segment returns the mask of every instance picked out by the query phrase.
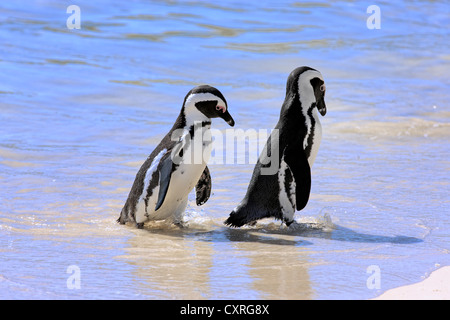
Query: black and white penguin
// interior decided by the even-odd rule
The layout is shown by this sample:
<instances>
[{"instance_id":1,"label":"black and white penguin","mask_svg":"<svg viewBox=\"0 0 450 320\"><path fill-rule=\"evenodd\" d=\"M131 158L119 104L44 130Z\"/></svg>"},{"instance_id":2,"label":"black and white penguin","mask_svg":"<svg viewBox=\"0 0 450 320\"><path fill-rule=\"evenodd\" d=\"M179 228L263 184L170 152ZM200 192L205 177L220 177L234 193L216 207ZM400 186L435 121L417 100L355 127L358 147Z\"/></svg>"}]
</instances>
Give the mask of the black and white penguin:
<instances>
[{"instance_id":1,"label":"black and white penguin","mask_svg":"<svg viewBox=\"0 0 450 320\"><path fill-rule=\"evenodd\" d=\"M246 224L254 224L259 219L271 217L284 221L288 227L294 220L294 214L296 210L302 210L306 205L309 199L311 184L311 167L316 157L321 139L322 131L317 109L323 117L326 113L325 97L325 86L323 78L320 72L312 68L303 66L292 71L287 80L286 97L281 109L279 120L257 162L245 197L231 213L225 224L234 227L240 227ZM270 168L275 168L271 172Z\"/></svg>"},{"instance_id":2,"label":"black and white penguin","mask_svg":"<svg viewBox=\"0 0 450 320\"><path fill-rule=\"evenodd\" d=\"M212 147L211 138L211 119L219 117L225 120L230 126L234 126L234 121L228 111L227 103L221 92L216 88L206 85L201 85L190 90L186 96L179 115L171 129L143 164L137 174L134 183L118 220L119 223L134 222L138 228L142 228L145 222L149 220L165 220L169 219L176 224L182 226L184 212L187 205L188 195L192 189L196 187L196 205L202 205L209 199L211 188L211 179L207 163L210 156Z\"/></svg>"}]
</instances>

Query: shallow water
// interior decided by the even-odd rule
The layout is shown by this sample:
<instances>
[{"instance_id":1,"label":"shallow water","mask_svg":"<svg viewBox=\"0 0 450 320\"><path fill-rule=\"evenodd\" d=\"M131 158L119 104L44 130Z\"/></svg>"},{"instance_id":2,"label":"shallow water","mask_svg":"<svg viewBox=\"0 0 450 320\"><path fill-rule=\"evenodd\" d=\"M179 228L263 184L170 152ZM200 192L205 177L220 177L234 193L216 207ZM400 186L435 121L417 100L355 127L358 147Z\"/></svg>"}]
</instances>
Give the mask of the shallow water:
<instances>
[{"instance_id":1,"label":"shallow water","mask_svg":"<svg viewBox=\"0 0 450 320\"><path fill-rule=\"evenodd\" d=\"M449 193L450 145L449 73L450 7L445 1L381 2L381 30L367 29L367 3L333 2L260 1L253 3L221 2L219 6L202 2L154 1L150 4L138 0L112 5L105 1L77 1L81 9L81 30L67 30L67 7L58 1L13 1L0 4L0 137L0 297L4 299L184 299L369 299L390 288L416 282L441 265L449 265ZM209 83L223 91L238 129L270 130L277 123L288 73L299 65L309 65L321 71L327 84L327 115L323 118L323 139L313 170L312 196L305 210L296 213L297 224L287 228L272 220L262 220L256 227L234 230L221 224L244 195L254 164L237 162L249 154L237 155L235 163L210 164L214 193L205 205L197 208L192 194L186 213L187 228L181 229L162 223L150 223L143 231L115 223L140 165L167 131L178 114L185 94L195 85ZM79 288L71 286L72 265L79 269ZM214 120L213 127L226 132L227 124Z\"/></svg>"}]
</instances>

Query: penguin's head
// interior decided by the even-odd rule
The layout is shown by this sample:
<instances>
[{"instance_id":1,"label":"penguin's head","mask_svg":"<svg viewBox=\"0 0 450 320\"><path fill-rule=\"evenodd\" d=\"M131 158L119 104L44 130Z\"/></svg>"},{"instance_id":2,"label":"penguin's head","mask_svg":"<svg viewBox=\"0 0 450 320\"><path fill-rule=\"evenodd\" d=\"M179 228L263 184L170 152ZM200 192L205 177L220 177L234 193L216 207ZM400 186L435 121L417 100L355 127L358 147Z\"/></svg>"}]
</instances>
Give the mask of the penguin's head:
<instances>
[{"instance_id":1,"label":"penguin's head","mask_svg":"<svg viewBox=\"0 0 450 320\"><path fill-rule=\"evenodd\" d=\"M293 97L300 100L303 109L305 109L305 112L312 108L316 107L322 116L325 116L327 111L325 102L324 100L326 88L322 75L319 71L309 67L304 66L294 69L291 73L288 78L286 90L286 97Z\"/></svg>"},{"instance_id":2,"label":"penguin's head","mask_svg":"<svg viewBox=\"0 0 450 320\"><path fill-rule=\"evenodd\" d=\"M221 92L217 89L208 85L200 85L189 91L184 100L183 108L187 123L192 123L195 121L207 121L213 118L221 118L227 122L230 126L234 126L235 123L232 117L229 113L227 103Z\"/></svg>"}]
</instances>

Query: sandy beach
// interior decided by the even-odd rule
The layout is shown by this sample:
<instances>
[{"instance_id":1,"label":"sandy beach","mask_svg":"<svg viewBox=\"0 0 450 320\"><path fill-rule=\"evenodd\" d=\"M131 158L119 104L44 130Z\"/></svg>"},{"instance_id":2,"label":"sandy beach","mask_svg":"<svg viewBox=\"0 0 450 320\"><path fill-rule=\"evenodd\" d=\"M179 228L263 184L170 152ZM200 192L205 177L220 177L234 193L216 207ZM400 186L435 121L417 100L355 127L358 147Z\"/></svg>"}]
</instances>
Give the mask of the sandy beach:
<instances>
[{"instance_id":1,"label":"sandy beach","mask_svg":"<svg viewBox=\"0 0 450 320\"><path fill-rule=\"evenodd\" d=\"M374 300L450 300L450 266L445 266L435 271L427 278L421 282L389 290L378 297Z\"/></svg>"}]
</instances>

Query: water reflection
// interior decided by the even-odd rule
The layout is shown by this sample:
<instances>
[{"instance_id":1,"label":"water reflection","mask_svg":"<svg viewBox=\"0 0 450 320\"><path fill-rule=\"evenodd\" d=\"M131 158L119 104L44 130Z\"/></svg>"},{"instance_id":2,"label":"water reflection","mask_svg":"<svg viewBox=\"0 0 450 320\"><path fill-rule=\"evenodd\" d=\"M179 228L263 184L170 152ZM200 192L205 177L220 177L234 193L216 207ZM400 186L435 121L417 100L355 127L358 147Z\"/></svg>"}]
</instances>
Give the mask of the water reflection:
<instances>
[{"instance_id":1,"label":"water reflection","mask_svg":"<svg viewBox=\"0 0 450 320\"><path fill-rule=\"evenodd\" d=\"M134 236L128 240L129 248L126 249L127 254L121 257L136 268L134 273L141 282L137 285L152 298L201 299L221 298L238 299L258 298L277 299L308 299L312 297L312 291L308 274L309 263L307 253L303 248L311 243L300 239L290 239L282 234L273 235L249 229L235 230L222 227L215 229L193 228L181 230L151 227L143 230L133 230Z\"/></svg>"},{"instance_id":2,"label":"water reflection","mask_svg":"<svg viewBox=\"0 0 450 320\"><path fill-rule=\"evenodd\" d=\"M150 224L143 230L137 230L130 226L133 235L128 241L129 247L125 249L127 253L120 257L136 268L134 274L139 282L136 286L150 298L189 299L212 299L216 298L245 299L250 297L260 299L312 299L315 295L309 274L309 268L324 262L312 261L309 257L310 248L318 248L313 239L365 243L413 244L424 241L415 237L399 236L385 236L359 232L342 226L318 223L298 223L288 229L271 222L251 228L235 229L221 227L214 223L193 226L183 229L160 223Z\"/></svg>"},{"instance_id":3,"label":"water reflection","mask_svg":"<svg viewBox=\"0 0 450 320\"><path fill-rule=\"evenodd\" d=\"M137 286L148 298L157 299L198 299L207 298L211 296L210 279L209 274L212 267L213 249L211 243L199 241L185 241L181 234L165 235L161 233L157 234L145 230L141 232L136 230L136 236L128 240L129 248L127 248L126 261L136 267L134 273L138 280ZM181 238L174 241L173 236Z\"/></svg>"}]
</instances>

